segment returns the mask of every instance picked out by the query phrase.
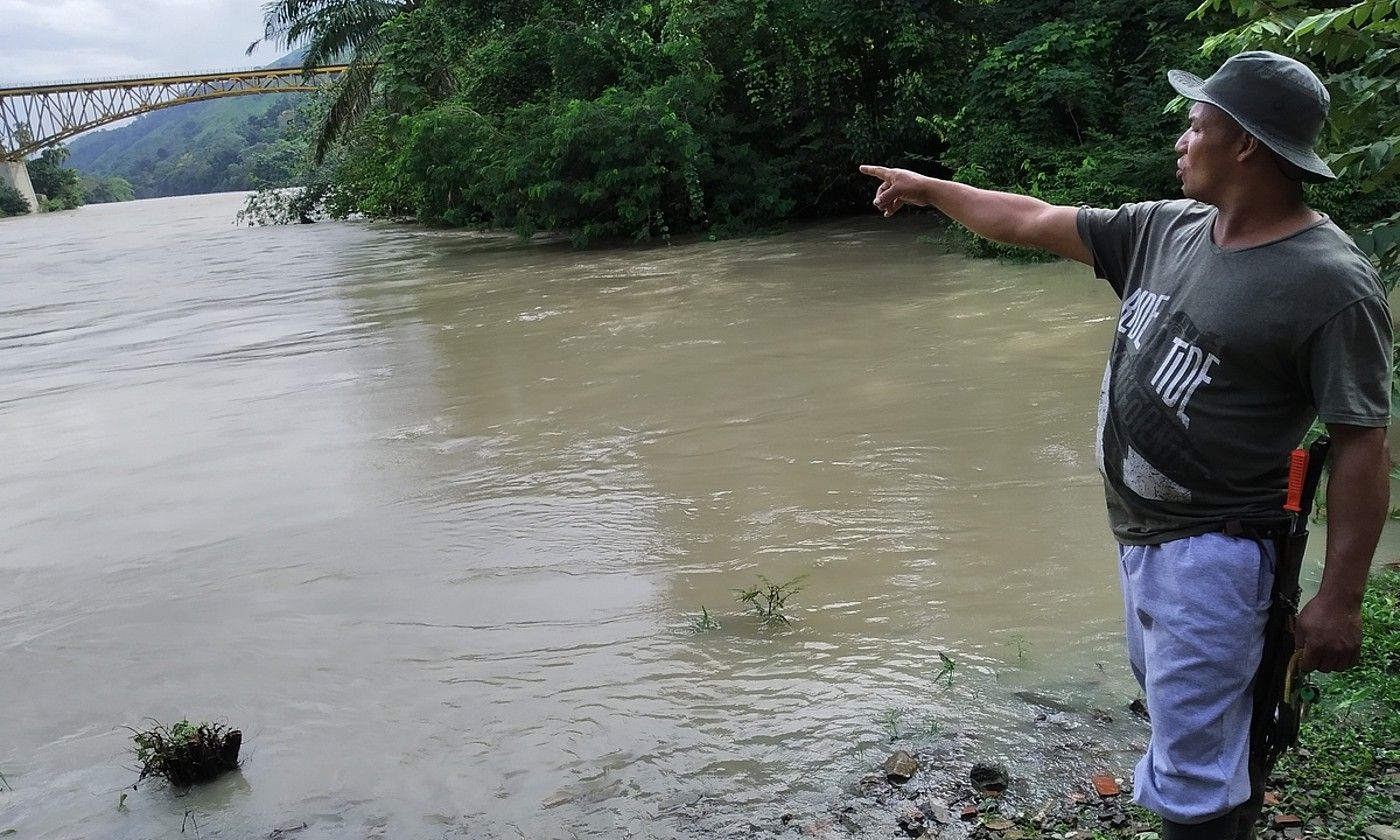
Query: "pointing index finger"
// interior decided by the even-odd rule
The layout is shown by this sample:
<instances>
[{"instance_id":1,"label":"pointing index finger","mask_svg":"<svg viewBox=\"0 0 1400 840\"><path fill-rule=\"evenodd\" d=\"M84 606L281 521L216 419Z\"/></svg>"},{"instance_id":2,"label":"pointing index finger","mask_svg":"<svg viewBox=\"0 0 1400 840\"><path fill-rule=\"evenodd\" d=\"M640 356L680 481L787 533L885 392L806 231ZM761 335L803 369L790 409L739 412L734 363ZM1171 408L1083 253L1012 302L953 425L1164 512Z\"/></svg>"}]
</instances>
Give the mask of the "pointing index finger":
<instances>
[{"instance_id":1,"label":"pointing index finger","mask_svg":"<svg viewBox=\"0 0 1400 840\"><path fill-rule=\"evenodd\" d=\"M890 170L886 167L870 165L861 165L858 170L863 174L884 180L889 177Z\"/></svg>"}]
</instances>

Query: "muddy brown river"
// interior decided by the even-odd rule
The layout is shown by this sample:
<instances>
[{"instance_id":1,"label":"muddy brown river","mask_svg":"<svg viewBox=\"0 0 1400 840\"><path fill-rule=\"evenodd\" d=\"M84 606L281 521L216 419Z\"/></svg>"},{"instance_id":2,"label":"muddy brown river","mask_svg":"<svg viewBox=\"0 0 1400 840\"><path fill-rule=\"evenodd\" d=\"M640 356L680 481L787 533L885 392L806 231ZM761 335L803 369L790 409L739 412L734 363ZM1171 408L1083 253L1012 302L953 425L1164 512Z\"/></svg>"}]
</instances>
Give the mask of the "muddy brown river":
<instances>
[{"instance_id":1,"label":"muddy brown river","mask_svg":"<svg viewBox=\"0 0 1400 840\"><path fill-rule=\"evenodd\" d=\"M232 225L240 194L133 202L0 222L0 833L19 838L265 837L282 827L298 838L736 837L840 797L897 742L963 738L967 754L1003 762L1028 786L1054 763L1066 730L1088 742L1130 742L1141 729L1047 724L1030 697L1119 712L1135 691L1120 649L1120 604L1093 451L1094 403L1118 302L1084 267L972 261L944 247L930 216L820 224L769 238L578 251L561 242L363 222L254 229ZM128 728L185 718L223 721L245 732L243 769L182 796L137 776ZM784 609L791 626L764 626L734 594L762 579L801 582ZM1078 759L1126 770L1132 752L1092 750ZM702 607L720 626L694 632Z\"/></svg>"}]
</instances>

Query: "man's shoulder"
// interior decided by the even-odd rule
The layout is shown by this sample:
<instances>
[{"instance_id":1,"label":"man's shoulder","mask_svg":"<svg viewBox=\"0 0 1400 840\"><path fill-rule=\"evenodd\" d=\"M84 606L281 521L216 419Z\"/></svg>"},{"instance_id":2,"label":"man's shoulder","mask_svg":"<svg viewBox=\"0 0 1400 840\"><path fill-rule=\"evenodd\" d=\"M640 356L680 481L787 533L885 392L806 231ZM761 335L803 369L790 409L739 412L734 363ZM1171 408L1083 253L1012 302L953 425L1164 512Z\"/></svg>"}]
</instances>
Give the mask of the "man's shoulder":
<instances>
[{"instance_id":1,"label":"man's shoulder","mask_svg":"<svg viewBox=\"0 0 1400 840\"><path fill-rule=\"evenodd\" d=\"M1165 199L1159 200L1127 203L1120 206L1116 212L1128 218L1135 227L1166 230L1205 224L1209 220L1213 208L1206 204L1190 199Z\"/></svg>"},{"instance_id":2,"label":"man's shoulder","mask_svg":"<svg viewBox=\"0 0 1400 840\"><path fill-rule=\"evenodd\" d=\"M1358 247L1352 237L1336 225L1330 218L1323 216L1320 222L1270 247L1268 252L1287 267L1307 275L1315 286L1320 281L1347 287L1359 295L1383 294L1379 276L1370 260Z\"/></svg>"}]
</instances>

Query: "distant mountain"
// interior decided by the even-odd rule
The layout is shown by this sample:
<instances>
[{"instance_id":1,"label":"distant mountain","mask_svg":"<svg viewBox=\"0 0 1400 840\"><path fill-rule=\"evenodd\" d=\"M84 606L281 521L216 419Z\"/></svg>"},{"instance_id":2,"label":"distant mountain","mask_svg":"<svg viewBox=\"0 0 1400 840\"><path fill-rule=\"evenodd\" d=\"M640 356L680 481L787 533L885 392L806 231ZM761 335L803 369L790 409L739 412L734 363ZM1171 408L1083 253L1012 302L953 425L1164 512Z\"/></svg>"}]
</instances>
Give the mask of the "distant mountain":
<instances>
[{"instance_id":1,"label":"distant mountain","mask_svg":"<svg viewBox=\"0 0 1400 840\"><path fill-rule=\"evenodd\" d=\"M70 141L67 165L89 176L119 176L131 182L138 198L250 189L286 184L301 150L287 138L299 105L307 99L305 92L253 95L186 104L151 112L120 128L90 132ZM301 50L282 57L265 67L274 68L297 66L301 61Z\"/></svg>"}]
</instances>

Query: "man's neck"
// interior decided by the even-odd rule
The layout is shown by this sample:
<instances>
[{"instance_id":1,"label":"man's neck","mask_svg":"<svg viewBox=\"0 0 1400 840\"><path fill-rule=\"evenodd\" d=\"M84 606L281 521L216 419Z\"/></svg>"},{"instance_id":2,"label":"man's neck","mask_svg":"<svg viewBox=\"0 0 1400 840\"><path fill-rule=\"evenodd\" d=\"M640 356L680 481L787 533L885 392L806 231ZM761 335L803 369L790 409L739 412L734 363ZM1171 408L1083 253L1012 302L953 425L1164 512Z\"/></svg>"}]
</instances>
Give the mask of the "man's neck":
<instances>
[{"instance_id":1,"label":"man's neck","mask_svg":"<svg viewBox=\"0 0 1400 840\"><path fill-rule=\"evenodd\" d=\"M1257 246L1285 238L1316 223L1323 216L1307 206L1300 195L1293 193L1274 193L1253 191L1246 195L1225 197L1216 204L1218 212L1213 227L1212 236L1216 245L1223 249L1234 250Z\"/></svg>"}]
</instances>

